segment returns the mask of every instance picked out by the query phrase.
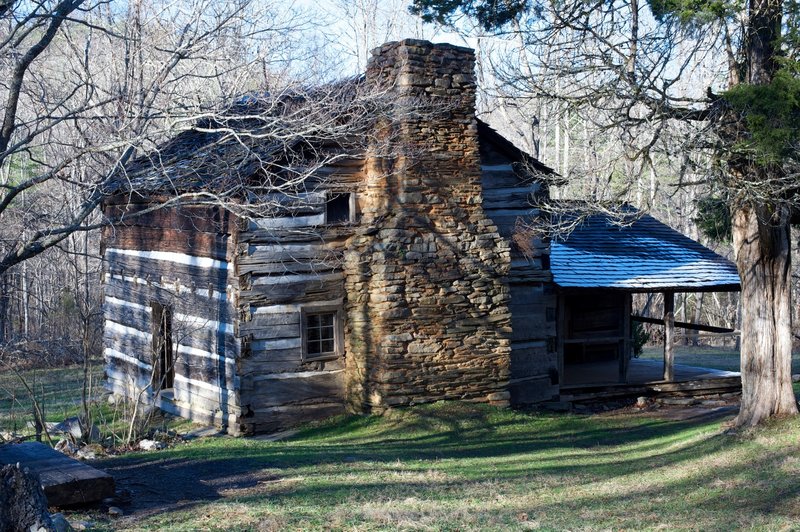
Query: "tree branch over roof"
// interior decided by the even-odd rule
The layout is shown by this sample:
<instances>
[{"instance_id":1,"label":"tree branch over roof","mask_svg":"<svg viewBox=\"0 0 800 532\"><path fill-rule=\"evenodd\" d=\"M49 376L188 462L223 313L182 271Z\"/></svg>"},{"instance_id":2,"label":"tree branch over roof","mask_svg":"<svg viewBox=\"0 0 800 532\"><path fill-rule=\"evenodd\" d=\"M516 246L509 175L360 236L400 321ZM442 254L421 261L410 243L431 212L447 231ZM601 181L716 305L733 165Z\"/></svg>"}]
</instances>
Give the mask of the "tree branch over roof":
<instances>
[{"instance_id":1,"label":"tree branch over roof","mask_svg":"<svg viewBox=\"0 0 800 532\"><path fill-rule=\"evenodd\" d=\"M194 127L199 118L224 115L233 98L258 87L281 93L294 82L286 73L292 58L311 52L301 30L311 27L309 17L289 6L253 0L229 3L206 0L180 0L165 10L150 2L135 1L111 8L106 0L87 4L82 0L44 0L37 2L0 2L0 64L11 74L0 87L4 107L0 121L0 273L58 243L73 231L87 231L115 220L100 220L96 207L116 189L121 170L134 158L153 151L169 136ZM244 132L229 137L243 152L256 153L257 140L246 141ZM211 127L224 137L222 122Z\"/></svg>"}]
</instances>

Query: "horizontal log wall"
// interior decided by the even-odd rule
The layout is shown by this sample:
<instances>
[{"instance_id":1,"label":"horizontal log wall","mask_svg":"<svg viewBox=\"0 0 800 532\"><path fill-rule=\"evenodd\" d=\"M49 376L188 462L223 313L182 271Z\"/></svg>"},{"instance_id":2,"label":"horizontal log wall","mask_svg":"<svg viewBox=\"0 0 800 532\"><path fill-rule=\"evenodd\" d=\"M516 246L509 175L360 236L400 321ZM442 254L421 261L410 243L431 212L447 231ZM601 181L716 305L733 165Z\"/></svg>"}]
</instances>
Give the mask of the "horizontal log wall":
<instances>
[{"instance_id":1,"label":"horizontal log wall","mask_svg":"<svg viewBox=\"0 0 800 532\"><path fill-rule=\"evenodd\" d=\"M112 391L133 397L145 390L145 396L154 401L150 382L153 370L153 301L171 309L172 343L175 379L171 396L160 398L160 406L191 419L217 422L236 434L240 415L239 394L240 381L236 365L241 351L240 340L237 335L237 308L238 279L235 273L236 237L237 231L234 218L226 211L211 207L188 207L166 208L142 214L149 204L109 204L105 210L107 216L122 217L122 222L104 231L104 308L105 324L104 341L108 386Z\"/></svg>"},{"instance_id":2,"label":"horizontal log wall","mask_svg":"<svg viewBox=\"0 0 800 532\"><path fill-rule=\"evenodd\" d=\"M559 393L558 355L556 338L557 302L549 269L549 244L529 229L541 214L534 206L536 197L547 193L540 184L509 158L489 145L481 145L482 163L483 208L503 236L509 239L512 245L512 261L508 276L511 298L509 308L512 318L511 355L509 389L512 404L522 405L550 399Z\"/></svg>"},{"instance_id":3,"label":"horizontal log wall","mask_svg":"<svg viewBox=\"0 0 800 532\"><path fill-rule=\"evenodd\" d=\"M113 198L104 206L104 212L108 218L115 221L114 225L104 228L106 240L121 227L134 227L176 230L182 231L187 237L197 233L212 235L231 235L236 233L237 218L228 211L215 207L186 205L166 208L159 208L159 204L146 200L134 201L125 196L120 198ZM200 250L201 256L207 256L207 250Z\"/></svg>"},{"instance_id":4,"label":"horizontal log wall","mask_svg":"<svg viewBox=\"0 0 800 532\"><path fill-rule=\"evenodd\" d=\"M344 359L304 362L303 347L302 313L320 309L342 309L344 300L342 258L346 240L352 235L354 226L348 223L325 225L325 192L315 192L282 200L283 212L276 211L273 217L251 221L247 229L240 232L237 265L240 286L239 313L242 318L237 332L246 347L238 366L241 383L242 418L240 427L243 432L273 431L305 421L343 412ZM355 193L358 198L361 162L343 161L341 166L323 169L326 181L319 186L328 190Z\"/></svg>"},{"instance_id":5,"label":"horizontal log wall","mask_svg":"<svg viewBox=\"0 0 800 532\"><path fill-rule=\"evenodd\" d=\"M512 269L524 270L523 277L539 274L544 276L538 280L549 281L553 277L546 277L549 272L549 244L530 229L535 224L541 213L534 205L537 198L546 194L546 190L515 164L500 155L493 154L490 164L482 163L482 207L498 228L499 233L512 242L513 261ZM510 275L514 278L513 270Z\"/></svg>"}]
</instances>

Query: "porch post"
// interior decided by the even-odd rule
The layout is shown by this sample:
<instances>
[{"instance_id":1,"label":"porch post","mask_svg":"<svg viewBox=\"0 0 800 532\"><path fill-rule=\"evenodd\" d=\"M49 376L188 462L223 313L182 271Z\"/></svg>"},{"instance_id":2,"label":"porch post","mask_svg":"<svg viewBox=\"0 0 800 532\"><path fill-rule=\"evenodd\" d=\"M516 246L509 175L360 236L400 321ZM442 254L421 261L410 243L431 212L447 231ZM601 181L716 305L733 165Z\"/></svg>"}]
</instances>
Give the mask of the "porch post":
<instances>
[{"instance_id":1,"label":"porch post","mask_svg":"<svg viewBox=\"0 0 800 532\"><path fill-rule=\"evenodd\" d=\"M664 369L663 376L664 380L669 381L674 380L674 338L675 334L674 299L674 294L671 290L663 292L664 306L664 317L663 319L665 328L664 341Z\"/></svg>"}]
</instances>

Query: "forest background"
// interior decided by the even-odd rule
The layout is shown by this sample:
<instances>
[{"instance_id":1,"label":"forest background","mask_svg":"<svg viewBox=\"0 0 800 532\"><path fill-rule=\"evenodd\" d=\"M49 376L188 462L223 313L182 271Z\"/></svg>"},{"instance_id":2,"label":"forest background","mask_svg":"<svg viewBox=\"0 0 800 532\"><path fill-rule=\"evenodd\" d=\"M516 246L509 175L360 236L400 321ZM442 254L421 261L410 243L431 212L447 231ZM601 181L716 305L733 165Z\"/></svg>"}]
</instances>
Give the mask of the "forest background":
<instances>
[{"instance_id":1,"label":"forest background","mask_svg":"<svg viewBox=\"0 0 800 532\"><path fill-rule=\"evenodd\" d=\"M38 36L50 38L27 65L15 110L18 125L0 135L0 185L6 193L0 207L0 363L18 368L63 365L102 358L102 325L101 262L98 226L102 221L96 207L104 177L138 153L149 151L187 125L246 93L280 92L289 87L315 86L363 72L371 49L387 41L410 37L475 47L480 90L478 115L518 145L557 171L566 184L553 187L553 199L581 198L600 206L625 200L730 258L731 248L719 220L700 215L708 194L704 174L715 162L712 154L689 148L694 133L689 129L662 134L642 158L644 137L626 128L609 128L591 109L557 99L524 97L525 91L509 81L512 65L536 78L517 33L488 32L464 19L456 32L447 32L410 14L403 0L335 0L289 3L266 0L243 0L221 3L210 0L132 0L128 2L38 1L2 14L12 3L1 3L0 66L12 73ZM676 319L738 329L737 294L676 294ZM700 101L727 86L726 67L712 46L680 66L690 73L677 88L688 101ZM643 315L661 316L661 301L642 296L636 303ZM548 50L554 65L568 61L568 48ZM14 75L0 82L7 95L14 90ZM792 272L794 302L798 301L798 272ZM570 78L563 76L547 81L569 87ZM61 9L70 14L59 19L48 16ZM736 346L736 337L713 340ZM700 340L686 336L681 342L696 343ZM650 342L659 341L654 329Z\"/></svg>"}]
</instances>

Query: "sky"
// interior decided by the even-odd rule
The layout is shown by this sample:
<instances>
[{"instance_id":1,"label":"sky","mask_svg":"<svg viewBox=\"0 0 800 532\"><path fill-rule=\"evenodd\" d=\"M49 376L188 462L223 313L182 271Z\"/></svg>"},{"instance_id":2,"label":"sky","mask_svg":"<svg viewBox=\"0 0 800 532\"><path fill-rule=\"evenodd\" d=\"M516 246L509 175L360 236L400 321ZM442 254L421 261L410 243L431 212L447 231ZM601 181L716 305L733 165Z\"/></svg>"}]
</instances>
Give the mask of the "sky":
<instances>
[{"instance_id":1,"label":"sky","mask_svg":"<svg viewBox=\"0 0 800 532\"><path fill-rule=\"evenodd\" d=\"M464 46L475 47L474 39L465 39L456 33L448 32L431 24L426 24L408 12L409 0L298 0L296 5L315 14L318 20L324 21L324 28L320 28L339 50L338 57L344 61L351 74L363 72L370 50L386 42L409 38L425 39L434 42L444 42Z\"/></svg>"}]
</instances>

